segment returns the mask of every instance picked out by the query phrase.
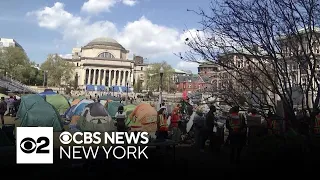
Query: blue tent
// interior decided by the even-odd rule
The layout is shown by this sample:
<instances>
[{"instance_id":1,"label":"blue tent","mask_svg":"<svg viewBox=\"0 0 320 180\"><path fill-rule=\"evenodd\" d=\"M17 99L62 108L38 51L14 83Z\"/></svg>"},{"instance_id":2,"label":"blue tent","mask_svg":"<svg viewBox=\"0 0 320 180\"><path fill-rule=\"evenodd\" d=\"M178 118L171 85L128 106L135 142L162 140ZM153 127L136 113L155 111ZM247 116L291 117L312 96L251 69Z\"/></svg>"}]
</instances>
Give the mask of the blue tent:
<instances>
[{"instance_id":1,"label":"blue tent","mask_svg":"<svg viewBox=\"0 0 320 180\"><path fill-rule=\"evenodd\" d=\"M41 96L52 95L58 94L52 91L45 91L38 94Z\"/></svg>"},{"instance_id":2,"label":"blue tent","mask_svg":"<svg viewBox=\"0 0 320 180\"><path fill-rule=\"evenodd\" d=\"M69 120L70 120L73 114L72 110L73 111L75 109L76 105L71 106L66 112L65 111L64 117Z\"/></svg>"},{"instance_id":3,"label":"blue tent","mask_svg":"<svg viewBox=\"0 0 320 180\"><path fill-rule=\"evenodd\" d=\"M71 117L75 115L79 115L77 116L81 115L81 114L86 106L87 105L95 102L92 100L88 100L84 99L80 101L73 109L70 114L70 118Z\"/></svg>"}]
</instances>

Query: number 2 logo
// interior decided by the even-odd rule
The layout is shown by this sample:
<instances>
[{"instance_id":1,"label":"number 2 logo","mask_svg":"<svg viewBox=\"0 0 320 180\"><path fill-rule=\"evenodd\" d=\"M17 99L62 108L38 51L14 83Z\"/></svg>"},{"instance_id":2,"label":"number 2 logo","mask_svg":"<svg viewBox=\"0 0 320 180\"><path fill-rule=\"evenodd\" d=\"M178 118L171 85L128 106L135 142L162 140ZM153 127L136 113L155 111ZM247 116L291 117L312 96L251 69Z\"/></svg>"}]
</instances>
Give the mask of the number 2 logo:
<instances>
[{"instance_id":1,"label":"number 2 logo","mask_svg":"<svg viewBox=\"0 0 320 180\"><path fill-rule=\"evenodd\" d=\"M40 137L36 140L32 139L34 138L27 137L22 140L20 144L20 148L22 152L29 154L33 153L35 151L40 154L47 153L49 153L49 150L45 150L44 148L48 147L50 143L49 139L46 137Z\"/></svg>"}]
</instances>

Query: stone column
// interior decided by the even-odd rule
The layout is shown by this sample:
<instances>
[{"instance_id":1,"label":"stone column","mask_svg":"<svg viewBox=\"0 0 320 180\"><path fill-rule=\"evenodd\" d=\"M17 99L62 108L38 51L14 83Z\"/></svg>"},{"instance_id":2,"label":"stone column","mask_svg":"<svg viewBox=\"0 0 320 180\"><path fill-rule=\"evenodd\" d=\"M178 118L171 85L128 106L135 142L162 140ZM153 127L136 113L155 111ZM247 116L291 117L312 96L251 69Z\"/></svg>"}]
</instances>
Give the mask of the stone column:
<instances>
[{"instance_id":1,"label":"stone column","mask_svg":"<svg viewBox=\"0 0 320 180\"><path fill-rule=\"evenodd\" d=\"M87 84L91 84L91 69L88 69L88 79Z\"/></svg>"},{"instance_id":2,"label":"stone column","mask_svg":"<svg viewBox=\"0 0 320 180\"><path fill-rule=\"evenodd\" d=\"M109 69L108 75L109 73L108 82L108 87L111 87L112 86L111 83L112 85L111 80L111 70Z\"/></svg>"},{"instance_id":3,"label":"stone column","mask_svg":"<svg viewBox=\"0 0 320 180\"><path fill-rule=\"evenodd\" d=\"M120 71L121 77L120 76L121 80L121 85L124 86L125 86L125 77L124 79L125 75L125 71Z\"/></svg>"},{"instance_id":4,"label":"stone column","mask_svg":"<svg viewBox=\"0 0 320 180\"><path fill-rule=\"evenodd\" d=\"M130 84L129 82L130 85L128 86L132 87L133 85L133 70L131 70L130 73Z\"/></svg>"},{"instance_id":5,"label":"stone column","mask_svg":"<svg viewBox=\"0 0 320 180\"><path fill-rule=\"evenodd\" d=\"M93 74L93 81L92 85L97 85L95 84L96 76L96 69L94 69Z\"/></svg>"},{"instance_id":6,"label":"stone column","mask_svg":"<svg viewBox=\"0 0 320 180\"><path fill-rule=\"evenodd\" d=\"M101 79L101 69L98 69L98 79L97 77L98 80L97 85L101 85L100 81Z\"/></svg>"},{"instance_id":7,"label":"stone column","mask_svg":"<svg viewBox=\"0 0 320 180\"><path fill-rule=\"evenodd\" d=\"M105 71L106 73L105 69L102 69L101 72L101 85L105 85Z\"/></svg>"},{"instance_id":8,"label":"stone column","mask_svg":"<svg viewBox=\"0 0 320 180\"><path fill-rule=\"evenodd\" d=\"M119 82L117 84L118 86L121 85L121 72L122 71L118 70L118 78L117 82Z\"/></svg>"}]
</instances>

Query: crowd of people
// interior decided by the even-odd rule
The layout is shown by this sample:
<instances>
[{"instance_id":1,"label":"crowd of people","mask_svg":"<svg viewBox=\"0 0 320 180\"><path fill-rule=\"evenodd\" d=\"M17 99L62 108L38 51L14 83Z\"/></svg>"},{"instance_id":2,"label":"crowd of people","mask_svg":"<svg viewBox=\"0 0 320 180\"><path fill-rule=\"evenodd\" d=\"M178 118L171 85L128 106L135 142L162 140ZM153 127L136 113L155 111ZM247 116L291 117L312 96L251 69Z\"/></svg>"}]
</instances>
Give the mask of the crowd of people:
<instances>
[{"instance_id":1,"label":"crowd of people","mask_svg":"<svg viewBox=\"0 0 320 180\"><path fill-rule=\"evenodd\" d=\"M4 116L7 115L14 117L15 117L17 112L19 108L20 102L21 102L19 98L18 100L16 96L11 96L7 99L6 99L3 97L1 97L0 106L0 117L2 125L4 125Z\"/></svg>"}]
</instances>

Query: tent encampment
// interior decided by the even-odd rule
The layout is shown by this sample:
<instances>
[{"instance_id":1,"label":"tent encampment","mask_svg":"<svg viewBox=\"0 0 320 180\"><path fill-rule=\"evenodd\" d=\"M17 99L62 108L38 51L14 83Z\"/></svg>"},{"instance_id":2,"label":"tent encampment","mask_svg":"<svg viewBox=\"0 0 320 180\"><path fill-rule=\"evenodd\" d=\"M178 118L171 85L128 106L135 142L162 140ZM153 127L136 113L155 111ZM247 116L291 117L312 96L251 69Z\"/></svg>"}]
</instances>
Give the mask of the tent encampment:
<instances>
[{"instance_id":1,"label":"tent encampment","mask_svg":"<svg viewBox=\"0 0 320 180\"><path fill-rule=\"evenodd\" d=\"M56 108L56 109L61 115L65 113L70 107L70 105L68 101L63 95L57 94L56 95L52 95L46 96L46 101L52 105L52 106Z\"/></svg>"},{"instance_id":2,"label":"tent encampment","mask_svg":"<svg viewBox=\"0 0 320 180\"><path fill-rule=\"evenodd\" d=\"M60 116L56 109L50 104L44 100L41 96L37 95L27 95L29 96L25 96L21 97L21 103L19 107L19 109L17 113L17 117L21 122L20 126L23 127L28 127L32 126L41 127L53 127L54 131L62 131L63 129L63 124L62 124Z\"/></svg>"},{"instance_id":3,"label":"tent encampment","mask_svg":"<svg viewBox=\"0 0 320 180\"><path fill-rule=\"evenodd\" d=\"M117 101L112 101L107 103L107 108L106 106L107 111L110 116L110 117L114 118L115 115L118 110L119 105L120 106L124 106L125 105Z\"/></svg>"},{"instance_id":4,"label":"tent encampment","mask_svg":"<svg viewBox=\"0 0 320 180\"><path fill-rule=\"evenodd\" d=\"M112 132L116 130L116 128L112 119L108 114L106 110L103 105L98 102L88 104L85 108L79 120L77 121L77 125L81 131L100 132Z\"/></svg>"}]
</instances>

